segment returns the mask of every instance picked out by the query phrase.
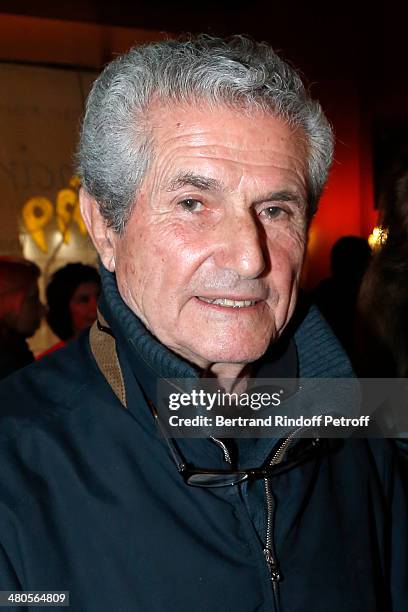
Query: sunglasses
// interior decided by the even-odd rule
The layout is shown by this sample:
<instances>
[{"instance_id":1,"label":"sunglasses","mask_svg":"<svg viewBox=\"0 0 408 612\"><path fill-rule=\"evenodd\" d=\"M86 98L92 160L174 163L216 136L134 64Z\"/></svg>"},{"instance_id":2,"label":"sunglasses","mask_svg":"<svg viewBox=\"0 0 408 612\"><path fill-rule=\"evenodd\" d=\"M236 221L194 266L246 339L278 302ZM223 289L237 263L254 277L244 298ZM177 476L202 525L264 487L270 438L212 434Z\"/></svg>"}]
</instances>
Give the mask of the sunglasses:
<instances>
[{"instance_id":1,"label":"sunglasses","mask_svg":"<svg viewBox=\"0 0 408 612\"><path fill-rule=\"evenodd\" d=\"M248 481L270 478L283 473L314 455L320 447L320 438L307 439L301 451L292 459L285 459L286 452L299 430L292 433L288 438L283 439L271 458L262 467L235 470L207 469L196 468L185 461L174 439L169 437L152 402L148 399L148 405L160 431L165 440L178 471L186 484L195 487L205 487L212 488L232 486Z\"/></svg>"}]
</instances>

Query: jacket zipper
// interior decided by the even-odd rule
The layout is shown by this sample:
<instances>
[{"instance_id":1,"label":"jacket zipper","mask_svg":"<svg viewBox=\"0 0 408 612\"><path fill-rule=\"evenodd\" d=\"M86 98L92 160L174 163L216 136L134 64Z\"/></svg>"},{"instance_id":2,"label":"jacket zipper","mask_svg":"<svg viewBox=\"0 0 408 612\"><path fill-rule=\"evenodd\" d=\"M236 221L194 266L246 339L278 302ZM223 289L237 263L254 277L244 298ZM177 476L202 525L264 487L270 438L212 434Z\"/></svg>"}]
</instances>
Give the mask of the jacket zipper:
<instances>
[{"instance_id":1,"label":"jacket zipper","mask_svg":"<svg viewBox=\"0 0 408 612\"><path fill-rule=\"evenodd\" d=\"M267 519L265 543L263 552L270 576L273 589L276 612L280 612L279 595L279 589L278 584L281 579L279 568L274 550L273 539L273 529L274 507L273 498L271 493L269 479L264 477L264 485L267 513ZM276 450L268 466L278 465L283 460L287 450L296 435L304 428L300 427L291 433L288 437L284 439ZM225 462L232 463L228 449L222 441L214 437L210 438L223 450Z\"/></svg>"},{"instance_id":2,"label":"jacket zipper","mask_svg":"<svg viewBox=\"0 0 408 612\"><path fill-rule=\"evenodd\" d=\"M232 463L231 459L230 454L226 445L220 439L216 438L213 435L209 438L212 439L222 450L224 455L224 459L227 463L231 464Z\"/></svg>"},{"instance_id":3,"label":"jacket zipper","mask_svg":"<svg viewBox=\"0 0 408 612\"><path fill-rule=\"evenodd\" d=\"M274 504L270 486L269 478L264 478L264 485L267 513L267 519L265 543L263 553L267 564L271 579L274 595L275 605L277 612L280 610L279 597L279 589L278 584L281 580L281 576L274 548L273 535ZM292 432L288 437L284 439L275 452L269 464L270 467L278 464L283 460L287 450L294 438L304 427L301 427Z\"/></svg>"}]
</instances>

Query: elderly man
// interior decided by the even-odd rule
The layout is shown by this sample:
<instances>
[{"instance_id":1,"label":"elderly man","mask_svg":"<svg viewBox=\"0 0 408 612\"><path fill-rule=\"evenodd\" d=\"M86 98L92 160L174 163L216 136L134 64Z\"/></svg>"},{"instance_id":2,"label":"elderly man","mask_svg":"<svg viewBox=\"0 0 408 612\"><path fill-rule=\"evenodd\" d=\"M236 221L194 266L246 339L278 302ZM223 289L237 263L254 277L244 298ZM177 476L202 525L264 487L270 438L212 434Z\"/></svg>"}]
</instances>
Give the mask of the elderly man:
<instances>
[{"instance_id":1,"label":"elderly man","mask_svg":"<svg viewBox=\"0 0 408 612\"><path fill-rule=\"evenodd\" d=\"M261 376L344 377L353 375L346 358L316 310L294 314L309 221L315 210L332 158L332 134L319 105L310 99L297 74L268 47L237 36L229 41L204 37L184 42L168 41L136 48L109 65L95 83L88 100L78 157L83 185L81 200L83 217L100 256L103 287L98 325L65 349L11 379L2 387L2 483L0 491L0 589L70 591L71 609L87 611L205 612L212 611L348 612L404 610L408 608L406 570L407 532L406 507L394 449L384 441L344 440L323 452L311 451L305 462L303 440L250 440L179 439L177 445L156 435L155 404L157 379L210 377L233 382ZM185 463L196 476L206 471L232 476L219 486L189 478ZM235 479L237 467L255 469ZM260 479L255 467L272 466ZM273 470L286 460L286 470Z\"/></svg>"}]
</instances>

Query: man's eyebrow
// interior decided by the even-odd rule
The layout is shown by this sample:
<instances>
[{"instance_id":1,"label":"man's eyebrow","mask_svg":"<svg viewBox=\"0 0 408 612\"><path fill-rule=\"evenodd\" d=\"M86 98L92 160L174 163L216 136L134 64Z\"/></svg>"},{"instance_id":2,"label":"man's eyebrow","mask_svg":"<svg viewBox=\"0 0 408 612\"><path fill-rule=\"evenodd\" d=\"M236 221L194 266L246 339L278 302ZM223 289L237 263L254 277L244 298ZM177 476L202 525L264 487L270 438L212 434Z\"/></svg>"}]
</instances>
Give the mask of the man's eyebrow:
<instances>
[{"instance_id":1,"label":"man's eyebrow","mask_svg":"<svg viewBox=\"0 0 408 612\"><path fill-rule=\"evenodd\" d=\"M279 191L273 191L267 194L261 198L257 198L256 203L280 201L281 202L290 202L295 204L299 206L305 206L305 200L299 193L288 190L281 190Z\"/></svg>"},{"instance_id":2,"label":"man's eyebrow","mask_svg":"<svg viewBox=\"0 0 408 612\"><path fill-rule=\"evenodd\" d=\"M181 172L172 178L166 187L166 191L171 192L176 191L184 187L189 186L206 191L214 190L212 191L219 191L223 189L222 184L218 180L191 172Z\"/></svg>"}]
</instances>

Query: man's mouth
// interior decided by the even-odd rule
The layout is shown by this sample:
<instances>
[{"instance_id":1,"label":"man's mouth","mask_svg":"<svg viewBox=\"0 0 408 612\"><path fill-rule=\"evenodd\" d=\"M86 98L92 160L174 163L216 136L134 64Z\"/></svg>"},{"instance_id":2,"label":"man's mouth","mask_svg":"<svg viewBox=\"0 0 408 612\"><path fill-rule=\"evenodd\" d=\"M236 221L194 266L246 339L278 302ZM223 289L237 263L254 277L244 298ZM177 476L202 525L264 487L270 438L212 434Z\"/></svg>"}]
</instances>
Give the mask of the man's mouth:
<instances>
[{"instance_id":1,"label":"man's mouth","mask_svg":"<svg viewBox=\"0 0 408 612\"><path fill-rule=\"evenodd\" d=\"M197 299L204 302L215 305L230 308L241 308L253 306L260 300L238 300L226 298L208 298L200 296L197 296Z\"/></svg>"}]
</instances>

